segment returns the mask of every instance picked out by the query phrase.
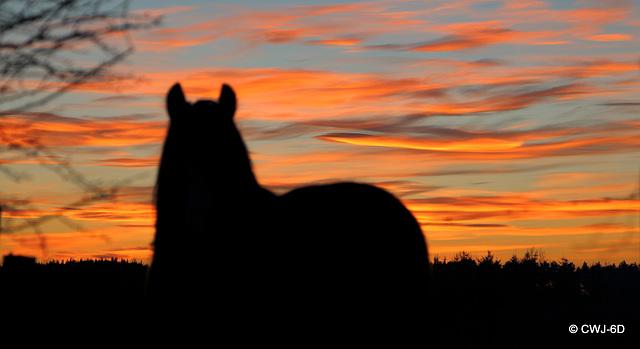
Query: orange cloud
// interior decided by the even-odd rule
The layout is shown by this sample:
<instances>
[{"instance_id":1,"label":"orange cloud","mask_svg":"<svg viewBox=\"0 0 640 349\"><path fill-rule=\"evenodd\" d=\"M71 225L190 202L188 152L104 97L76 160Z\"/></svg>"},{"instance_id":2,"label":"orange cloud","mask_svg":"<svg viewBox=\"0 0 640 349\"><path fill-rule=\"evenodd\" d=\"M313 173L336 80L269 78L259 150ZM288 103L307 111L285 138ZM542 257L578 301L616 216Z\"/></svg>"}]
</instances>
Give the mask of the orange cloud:
<instances>
[{"instance_id":1,"label":"orange cloud","mask_svg":"<svg viewBox=\"0 0 640 349\"><path fill-rule=\"evenodd\" d=\"M357 145L386 147L452 152L485 152L490 151L495 152L515 148L520 146L523 142L517 142L498 139L484 138L480 138L468 140L461 140L455 141L445 140L413 139L408 137L398 136L393 137L361 134L336 134L329 134L316 137L319 139Z\"/></svg>"},{"instance_id":2,"label":"orange cloud","mask_svg":"<svg viewBox=\"0 0 640 349\"><path fill-rule=\"evenodd\" d=\"M25 219L38 218L50 213L49 211L40 209L32 208L16 208L14 209L5 209L3 212L3 218L14 218Z\"/></svg>"},{"instance_id":3,"label":"orange cloud","mask_svg":"<svg viewBox=\"0 0 640 349\"><path fill-rule=\"evenodd\" d=\"M628 34L599 34L601 35L596 35L590 36L586 38L587 40L604 42L621 41L628 41L632 40L632 36Z\"/></svg>"},{"instance_id":4,"label":"orange cloud","mask_svg":"<svg viewBox=\"0 0 640 349\"><path fill-rule=\"evenodd\" d=\"M265 9L258 11L246 8L230 7L231 12L223 16L217 15L215 19L207 20L198 23L180 27L158 29L136 35L136 40L142 51L153 52L165 52L170 48L190 47L210 42L220 38L235 36L253 45L257 45L265 43L274 44L294 43L337 45L353 45L359 43L358 39L344 39L341 34L351 25L334 22L321 24L312 20L319 16L359 16L375 9L380 9L378 5L358 4L336 4L332 5L302 6L274 9ZM351 37L358 37L362 34L352 34ZM320 36L322 40L311 40Z\"/></svg>"},{"instance_id":5,"label":"orange cloud","mask_svg":"<svg viewBox=\"0 0 640 349\"><path fill-rule=\"evenodd\" d=\"M329 39L325 40L311 41L311 43L318 44L330 45L345 46L351 46L360 44L363 40L355 39Z\"/></svg>"},{"instance_id":6,"label":"orange cloud","mask_svg":"<svg viewBox=\"0 0 640 349\"><path fill-rule=\"evenodd\" d=\"M139 167L157 167L159 163L159 157L140 158L128 157L121 157L119 158L109 158L98 160L97 164L101 166L116 167L141 168Z\"/></svg>"},{"instance_id":7,"label":"orange cloud","mask_svg":"<svg viewBox=\"0 0 640 349\"><path fill-rule=\"evenodd\" d=\"M585 173L579 172L556 172L542 175L538 183L539 186L545 187L549 187L569 185L583 185L587 182L591 182L609 183L617 177L620 177L620 174Z\"/></svg>"},{"instance_id":8,"label":"orange cloud","mask_svg":"<svg viewBox=\"0 0 640 349\"><path fill-rule=\"evenodd\" d=\"M492 27L480 27L462 30L440 39L406 48L409 51L421 51L432 52L453 51L464 50L494 44L505 42L512 42L532 36L530 33L519 32L508 28Z\"/></svg>"},{"instance_id":9,"label":"orange cloud","mask_svg":"<svg viewBox=\"0 0 640 349\"><path fill-rule=\"evenodd\" d=\"M150 203L130 203L113 201L107 202L97 203L83 207L77 210L69 210L64 213L66 217L76 220L89 220L109 222L125 222L130 223L148 224L153 221L154 209Z\"/></svg>"},{"instance_id":10,"label":"orange cloud","mask_svg":"<svg viewBox=\"0 0 640 349\"><path fill-rule=\"evenodd\" d=\"M383 125L383 123L362 124L360 131L377 131L378 134L355 132L328 133L315 137L319 139L353 145L382 147L411 150L416 157L415 151L424 151L429 153L431 158L454 160L502 160L556 157L634 152L640 150L634 132L624 123L580 123L541 127L523 130L512 128L496 131L474 131L449 128ZM336 122L336 127L347 126ZM329 121L322 125L331 125ZM354 124L354 129L359 128Z\"/></svg>"},{"instance_id":11,"label":"orange cloud","mask_svg":"<svg viewBox=\"0 0 640 349\"><path fill-rule=\"evenodd\" d=\"M109 188L110 197L92 197L86 193L82 196L78 197L61 196L60 194L49 194L51 201L38 200L38 201L12 199L21 195L3 193L3 217L11 220L3 223L4 230L14 233L33 228L35 222L44 223L60 219L69 219L73 221L86 221L103 221L103 223L124 222L142 224L150 224L153 218L153 206L151 205L153 186L130 187L115 187ZM47 198L47 195L40 194L39 198ZM67 220L61 223L71 222Z\"/></svg>"},{"instance_id":12,"label":"orange cloud","mask_svg":"<svg viewBox=\"0 0 640 349\"><path fill-rule=\"evenodd\" d=\"M600 217L609 217L619 215L634 215L637 211L637 202L632 199L610 199L606 198L568 201L546 199L531 199L523 195L515 196L474 196L452 197L437 197L425 199L404 199L405 203L422 224L466 222L470 221L496 224L507 220L512 224L519 220L527 220L535 218L541 222L548 220Z\"/></svg>"},{"instance_id":13,"label":"orange cloud","mask_svg":"<svg viewBox=\"0 0 640 349\"><path fill-rule=\"evenodd\" d=\"M115 196L107 200L97 201L81 200L71 203L64 201L71 200L68 196L54 195L55 201L25 201L7 200L3 197L3 233L0 251L3 254L10 252L38 256L45 258L99 258L109 255L113 257L124 258L149 259L149 244L153 238L155 217L151 199L153 190L152 186L115 187Z\"/></svg>"},{"instance_id":14,"label":"orange cloud","mask_svg":"<svg viewBox=\"0 0 640 349\"><path fill-rule=\"evenodd\" d=\"M252 47L264 44L303 44L348 45L353 47L349 52L368 50L399 50L421 52L461 51L505 43L520 45L550 45L571 44L577 39L608 41L615 40L630 40L629 34L600 34L605 26L628 19L634 10L631 3L623 1L612 4L607 3L568 9L553 9L542 1L510 2L489 12L473 7L473 2L457 1L438 8L434 5L418 9L408 4L389 5L385 3L370 3L309 6L297 6L255 10L238 6L217 7L208 19L193 23L195 18L205 18L191 12L187 15L183 13L194 8L174 8L166 10L168 14L177 13L174 18L188 25L153 30L149 32L136 34L136 41L142 51L166 51L171 48L189 47L208 43L221 38L230 38L247 43ZM409 43L404 40L388 43L364 45L364 40L373 41L387 35L425 33L426 38L437 35L439 39ZM451 15L464 15L464 22L451 22ZM246 50L247 45L242 45L241 50Z\"/></svg>"},{"instance_id":15,"label":"orange cloud","mask_svg":"<svg viewBox=\"0 0 640 349\"><path fill-rule=\"evenodd\" d=\"M14 128L17 133L10 135L5 134L4 139L0 139L5 144L28 137L29 142L23 141L25 146L32 146L36 144L45 144L50 147L61 146L86 146L109 147L121 147L137 145L158 144L162 142L166 133L167 121L138 121L124 118L120 121L116 118L106 119L72 118L43 113L8 113L3 118L3 127L7 129Z\"/></svg>"},{"instance_id":16,"label":"orange cloud","mask_svg":"<svg viewBox=\"0 0 640 349\"><path fill-rule=\"evenodd\" d=\"M619 92L596 78L623 78L629 73L637 70L637 62L606 59L582 59L569 57L543 66L511 66L508 61L488 59L470 62L451 60L429 60L415 65L422 72L412 77L390 77L384 74L303 69L263 68L233 68L215 67L207 69L182 68L169 73L143 70L145 80L126 82L130 96L164 96L168 87L180 80L189 98L217 98L221 82L227 82L234 86L242 103L238 114L240 118L268 120L330 118L342 118L357 115L375 115L379 116L420 114L427 115L449 115L483 113L513 110L550 102L610 95ZM80 91L103 93L121 82L104 81L77 86ZM161 133L159 124L148 128L135 128ZM82 124L70 124L69 127L79 129L89 127ZM113 144L116 140L103 137L100 141ZM124 133L118 136L124 141L131 136Z\"/></svg>"},{"instance_id":17,"label":"orange cloud","mask_svg":"<svg viewBox=\"0 0 640 349\"><path fill-rule=\"evenodd\" d=\"M513 10L534 9L543 8L547 8L548 4L543 1L535 0L516 0L514 1L506 1L502 7L502 9Z\"/></svg>"}]
</instances>

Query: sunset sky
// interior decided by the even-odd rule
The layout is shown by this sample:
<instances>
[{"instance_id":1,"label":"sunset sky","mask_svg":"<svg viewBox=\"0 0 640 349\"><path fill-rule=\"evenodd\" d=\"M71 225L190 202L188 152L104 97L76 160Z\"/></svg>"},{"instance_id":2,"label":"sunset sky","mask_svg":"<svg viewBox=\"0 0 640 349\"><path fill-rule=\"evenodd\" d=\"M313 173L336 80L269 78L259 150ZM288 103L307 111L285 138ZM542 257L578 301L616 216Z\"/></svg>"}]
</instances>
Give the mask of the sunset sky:
<instances>
[{"instance_id":1,"label":"sunset sky","mask_svg":"<svg viewBox=\"0 0 640 349\"><path fill-rule=\"evenodd\" d=\"M168 119L164 108L164 97L173 83L180 81L188 99L217 98L222 83L231 84L240 102L235 119L250 151L259 183L280 194L299 186L337 181L361 181L385 188L401 199L420 221L432 255L450 258L462 249L482 257L489 250L503 262L531 247L542 248L548 260L566 258L575 263L640 261L639 199L640 151L640 10L637 2L617 0L577 1L481 1L477 0L324 2L296 1L235 1L231 4L212 4L207 1L136 1L132 2L131 12L163 15L161 26L130 35L137 51L113 70L125 77L88 83L37 109L0 118L3 129L16 139L35 137L47 150L34 157L1 143L0 200L3 206L0 253L26 254L46 259L119 257L146 261L151 255L155 216L151 202L157 167ZM94 193L115 188L114 200L95 200ZM216 154L202 154L202 162L210 161ZM62 161L70 163L69 168L51 166Z\"/></svg>"}]
</instances>

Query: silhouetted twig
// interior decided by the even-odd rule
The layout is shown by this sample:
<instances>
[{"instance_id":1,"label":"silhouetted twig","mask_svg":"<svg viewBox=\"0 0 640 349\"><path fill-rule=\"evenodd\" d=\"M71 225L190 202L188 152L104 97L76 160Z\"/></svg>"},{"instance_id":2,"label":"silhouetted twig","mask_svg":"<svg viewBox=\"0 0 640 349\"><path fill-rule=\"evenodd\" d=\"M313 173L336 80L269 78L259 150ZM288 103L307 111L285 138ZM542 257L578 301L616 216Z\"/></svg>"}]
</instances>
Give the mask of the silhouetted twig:
<instances>
[{"instance_id":1,"label":"silhouetted twig","mask_svg":"<svg viewBox=\"0 0 640 349\"><path fill-rule=\"evenodd\" d=\"M132 77L108 70L134 52L134 45L128 34L158 25L161 17L129 12L129 0L0 0L0 117L21 115L28 109L39 107L83 83L111 81ZM0 125L0 152L4 155L8 153L18 153L17 157L0 161L0 172L16 183L30 178L29 174L9 167L12 162L23 159L36 160L40 166L53 172L63 180L82 189L83 195L63 207L73 209L102 200L113 200L119 186L131 181L133 176L110 186L105 186L88 178L72 166L70 161L56 154L40 140L25 132L26 125ZM8 234L31 228L39 237L41 248L45 251L46 243L40 227L44 223L54 219L64 219L64 209L58 213L49 214L13 225L4 225L1 233ZM10 213L18 208L23 209L30 207L30 199L11 199L3 197L2 210Z\"/></svg>"},{"instance_id":2,"label":"silhouetted twig","mask_svg":"<svg viewBox=\"0 0 640 349\"><path fill-rule=\"evenodd\" d=\"M143 15L134 15L128 12L128 1L98 0L9 0L0 2L0 105L13 102L22 103L10 108L23 111L47 103L72 88L87 81L100 81L115 79L114 72L106 73L107 68L114 66L133 52L134 46L127 33L157 25L160 18ZM87 65L86 57L94 57L95 62Z\"/></svg>"}]
</instances>

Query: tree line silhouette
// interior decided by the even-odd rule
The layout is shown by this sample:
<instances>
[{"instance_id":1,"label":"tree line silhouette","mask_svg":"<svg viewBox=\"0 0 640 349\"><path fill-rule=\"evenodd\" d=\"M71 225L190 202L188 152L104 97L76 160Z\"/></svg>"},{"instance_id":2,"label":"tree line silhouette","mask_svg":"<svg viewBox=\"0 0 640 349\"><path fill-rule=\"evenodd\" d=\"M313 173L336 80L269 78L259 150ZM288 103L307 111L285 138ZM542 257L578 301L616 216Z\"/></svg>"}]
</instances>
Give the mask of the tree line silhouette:
<instances>
[{"instance_id":1,"label":"tree line silhouette","mask_svg":"<svg viewBox=\"0 0 640 349\"><path fill-rule=\"evenodd\" d=\"M6 255L3 265L0 269L0 308L5 321L10 318L13 327L39 329L62 323L68 323L69 328L89 327L104 328L105 322L117 320L124 325L124 320L130 320L142 323L143 300L147 266L139 262L120 259L114 259L51 261L44 263L32 263L27 259L22 258L8 263Z\"/></svg>"},{"instance_id":2,"label":"tree line silhouette","mask_svg":"<svg viewBox=\"0 0 640 349\"><path fill-rule=\"evenodd\" d=\"M486 256L476 257L462 250L449 260L434 256L431 273L432 283L429 317L433 327L424 330L432 335L429 341L452 347L484 343L526 345L591 343L601 341L609 343L637 343L640 326L640 265L636 262L604 265L599 262L577 266L566 259L547 261L540 250L530 249L521 257L513 256L503 263L489 251ZM2 302L3 316L12 318L16 323L33 324L41 319L67 315L76 319L110 319L122 324L144 324L143 297L148 266L142 262L113 259L52 261L45 263L5 263L0 269L0 298ZM624 325L624 334L572 334L567 330L571 324L581 325L585 324Z\"/></svg>"},{"instance_id":3,"label":"tree line silhouette","mask_svg":"<svg viewBox=\"0 0 640 349\"><path fill-rule=\"evenodd\" d=\"M514 255L503 263L488 251L487 255L477 258L464 251L457 253L452 260L447 261L435 256L432 267L433 295L433 313L438 314L434 323L445 344L452 345L472 345L478 341L492 340L498 343L553 345L617 341L621 343L636 343L640 332L640 264L623 261L618 264L603 265L599 262L588 265L585 261L580 267L564 258L559 261L547 261L540 249L531 248L521 257ZM586 324L625 325L625 332L621 334L571 334L568 329L573 324L579 326Z\"/></svg>"}]
</instances>

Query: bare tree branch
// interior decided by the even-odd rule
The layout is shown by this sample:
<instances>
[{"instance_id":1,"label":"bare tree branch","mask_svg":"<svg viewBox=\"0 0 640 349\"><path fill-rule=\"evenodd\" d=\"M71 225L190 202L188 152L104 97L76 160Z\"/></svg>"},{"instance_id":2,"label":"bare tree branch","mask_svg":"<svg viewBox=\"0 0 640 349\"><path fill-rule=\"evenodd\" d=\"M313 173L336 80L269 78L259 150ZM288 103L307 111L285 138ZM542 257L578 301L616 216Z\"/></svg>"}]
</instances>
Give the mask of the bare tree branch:
<instances>
[{"instance_id":1,"label":"bare tree branch","mask_svg":"<svg viewBox=\"0 0 640 349\"><path fill-rule=\"evenodd\" d=\"M11 103L15 104L10 109L23 111L49 102L63 93L84 82L112 79L113 72L106 73L107 69L122 61L134 51L134 46L128 35L133 32L159 25L160 18L146 15L133 15L128 10L129 1L125 0L2 0L0 4L0 105Z\"/></svg>"},{"instance_id":2,"label":"bare tree branch","mask_svg":"<svg viewBox=\"0 0 640 349\"><path fill-rule=\"evenodd\" d=\"M9 115L19 115L32 108L42 106L64 93L84 83L112 81L122 78L131 79L130 75L115 73L111 68L134 52L134 45L129 35L135 31L147 29L159 25L160 17L129 13L129 0L0 0L0 120ZM103 200L114 200L119 187L130 182L134 178L126 178L110 186L101 185L99 181L89 179L73 167L71 162L55 154L52 149L27 133L27 125L0 123L0 153L13 152L19 158L37 159L36 163L52 172L63 180L82 189L84 194L65 205L65 209L74 209ZM3 224L3 234L10 234L31 228L40 238L40 246L44 254L46 242L40 226L53 219L59 220L78 228L75 223L65 218L63 210L29 219L21 219L21 224ZM0 209L10 213L32 208L30 199L5 196ZM14 161L0 159L0 172L15 182L29 179L29 174L11 169L7 165Z\"/></svg>"}]
</instances>

